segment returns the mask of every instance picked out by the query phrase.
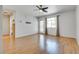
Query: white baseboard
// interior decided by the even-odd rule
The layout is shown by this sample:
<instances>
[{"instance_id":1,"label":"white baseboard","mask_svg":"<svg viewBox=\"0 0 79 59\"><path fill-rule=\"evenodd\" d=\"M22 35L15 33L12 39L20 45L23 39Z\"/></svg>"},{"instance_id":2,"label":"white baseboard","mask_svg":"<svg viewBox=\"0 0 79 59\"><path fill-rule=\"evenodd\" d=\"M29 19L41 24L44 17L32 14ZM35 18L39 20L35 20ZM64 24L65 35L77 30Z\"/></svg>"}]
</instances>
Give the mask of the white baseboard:
<instances>
[{"instance_id":1,"label":"white baseboard","mask_svg":"<svg viewBox=\"0 0 79 59\"><path fill-rule=\"evenodd\" d=\"M37 34L38 33L33 33L35 34L26 35L16 36L16 38L21 38L22 37L29 36Z\"/></svg>"}]
</instances>

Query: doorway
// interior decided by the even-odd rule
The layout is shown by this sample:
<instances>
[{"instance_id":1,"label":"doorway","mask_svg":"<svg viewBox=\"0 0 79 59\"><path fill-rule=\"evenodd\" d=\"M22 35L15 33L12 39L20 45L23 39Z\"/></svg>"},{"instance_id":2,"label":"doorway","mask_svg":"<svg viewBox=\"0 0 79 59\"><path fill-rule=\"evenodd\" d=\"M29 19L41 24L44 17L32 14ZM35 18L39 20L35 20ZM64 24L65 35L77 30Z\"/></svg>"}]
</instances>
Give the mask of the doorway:
<instances>
[{"instance_id":1,"label":"doorway","mask_svg":"<svg viewBox=\"0 0 79 59\"><path fill-rule=\"evenodd\" d=\"M2 22L2 26L3 32L2 30L3 37L2 35L3 41L3 48L5 52L7 50L13 48L12 46L14 45L15 35L15 22L13 17L11 16L13 15L4 15L3 13L2 17L3 21Z\"/></svg>"},{"instance_id":2,"label":"doorway","mask_svg":"<svg viewBox=\"0 0 79 59\"><path fill-rule=\"evenodd\" d=\"M40 33L44 34L45 32L45 21L40 21Z\"/></svg>"}]
</instances>

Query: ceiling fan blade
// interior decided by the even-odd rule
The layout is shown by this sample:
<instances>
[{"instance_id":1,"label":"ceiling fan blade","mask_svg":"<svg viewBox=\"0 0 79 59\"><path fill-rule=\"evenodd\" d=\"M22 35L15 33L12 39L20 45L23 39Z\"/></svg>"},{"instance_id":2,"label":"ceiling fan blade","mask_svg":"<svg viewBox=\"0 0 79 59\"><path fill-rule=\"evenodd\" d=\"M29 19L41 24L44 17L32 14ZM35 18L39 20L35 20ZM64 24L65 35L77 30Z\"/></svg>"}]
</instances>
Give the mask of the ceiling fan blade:
<instances>
[{"instance_id":1,"label":"ceiling fan blade","mask_svg":"<svg viewBox=\"0 0 79 59\"><path fill-rule=\"evenodd\" d=\"M35 6L39 9L41 8L39 6Z\"/></svg>"},{"instance_id":2,"label":"ceiling fan blade","mask_svg":"<svg viewBox=\"0 0 79 59\"><path fill-rule=\"evenodd\" d=\"M46 11L44 8L42 11L47 12L49 11Z\"/></svg>"},{"instance_id":3,"label":"ceiling fan blade","mask_svg":"<svg viewBox=\"0 0 79 59\"><path fill-rule=\"evenodd\" d=\"M46 8L42 8L44 9L48 9L48 7L44 7Z\"/></svg>"},{"instance_id":4,"label":"ceiling fan blade","mask_svg":"<svg viewBox=\"0 0 79 59\"><path fill-rule=\"evenodd\" d=\"M42 5L37 6L39 5L35 6L40 10L44 11L42 12L48 12L48 11L44 9L48 9L48 7L46 7L42 8Z\"/></svg>"}]
</instances>

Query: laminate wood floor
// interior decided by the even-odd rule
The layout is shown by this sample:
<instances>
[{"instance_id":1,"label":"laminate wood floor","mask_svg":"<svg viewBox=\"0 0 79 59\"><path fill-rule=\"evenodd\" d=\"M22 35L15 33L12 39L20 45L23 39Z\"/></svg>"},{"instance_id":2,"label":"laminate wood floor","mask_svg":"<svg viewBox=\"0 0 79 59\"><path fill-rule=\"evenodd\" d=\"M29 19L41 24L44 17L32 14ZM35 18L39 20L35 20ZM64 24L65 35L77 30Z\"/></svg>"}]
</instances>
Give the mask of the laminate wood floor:
<instances>
[{"instance_id":1,"label":"laminate wood floor","mask_svg":"<svg viewBox=\"0 0 79 59\"><path fill-rule=\"evenodd\" d=\"M7 54L78 54L79 52L79 47L76 42L76 39L66 38L59 37L47 36L41 34L37 34L35 35L27 36L19 38L13 39L9 36L3 36L3 43L4 53Z\"/></svg>"}]
</instances>

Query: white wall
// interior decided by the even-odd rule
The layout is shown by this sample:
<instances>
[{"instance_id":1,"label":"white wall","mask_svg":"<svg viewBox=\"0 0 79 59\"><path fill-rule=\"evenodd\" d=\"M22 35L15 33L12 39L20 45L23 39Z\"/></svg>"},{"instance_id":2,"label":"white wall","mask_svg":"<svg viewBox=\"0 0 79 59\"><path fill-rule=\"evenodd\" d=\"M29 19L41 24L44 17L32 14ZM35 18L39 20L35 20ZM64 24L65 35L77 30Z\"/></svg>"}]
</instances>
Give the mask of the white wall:
<instances>
[{"instance_id":1,"label":"white wall","mask_svg":"<svg viewBox=\"0 0 79 59\"><path fill-rule=\"evenodd\" d=\"M34 34L38 32L38 26L37 19L34 17L30 16L26 16L26 17L20 14L21 13L16 13L15 18L15 23L16 31L15 29L16 33L16 37L18 37L30 35ZM31 24L27 24L24 22L28 21L32 23Z\"/></svg>"},{"instance_id":2,"label":"white wall","mask_svg":"<svg viewBox=\"0 0 79 59\"><path fill-rule=\"evenodd\" d=\"M0 53L3 53L3 48L2 45L3 47L2 43L3 45L2 38L2 18L1 13L0 14ZM2 8L1 4L0 7L0 12L1 12Z\"/></svg>"},{"instance_id":3,"label":"white wall","mask_svg":"<svg viewBox=\"0 0 79 59\"><path fill-rule=\"evenodd\" d=\"M69 37L76 38L76 20L75 22L76 19L75 10L70 10L72 11L68 11L61 13L57 14L60 15L59 20L60 24L59 22L60 26L59 24L60 28L60 35L62 36ZM48 31L48 33L52 35L56 35L56 28L49 28ZM45 17L52 17L57 15L48 15L50 16L46 16L39 19L42 20L44 20Z\"/></svg>"},{"instance_id":4,"label":"white wall","mask_svg":"<svg viewBox=\"0 0 79 59\"><path fill-rule=\"evenodd\" d=\"M76 18L75 14L76 16L75 11L70 11L60 14L59 21L60 23L59 27L60 25L60 34L61 36L70 37L76 38Z\"/></svg>"},{"instance_id":5,"label":"white wall","mask_svg":"<svg viewBox=\"0 0 79 59\"><path fill-rule=\"evenodd\" d=\"M76 37L78 45L79 45L79 6L77 6L76 11L76 17L77 15L76 20L76 27L77 25L76 30L77 28L76 33L77 36Z\"/></svg>"},{"instance_id":6,"label":"white wall","mask_svg":"<svg viewBox=\"0 0 79 59\"><path fill-rule=\"evenodd\" d=\"M2 21L3 22L2 25L3 31L2 29L3 33L3 36L5 34L9 34L8 22L8 18L9 20L8 16L4 16L3 14Z\"/></svg>"}]
</instances>

